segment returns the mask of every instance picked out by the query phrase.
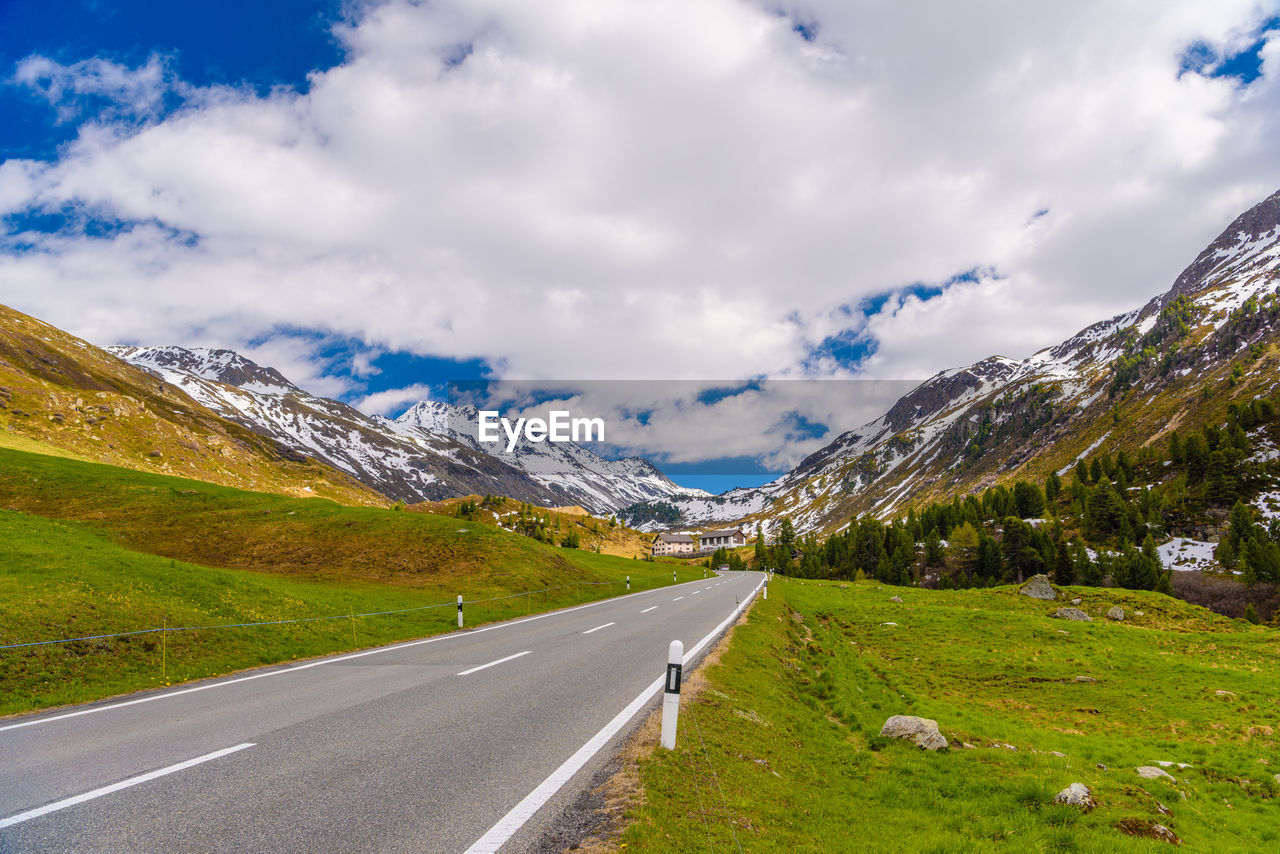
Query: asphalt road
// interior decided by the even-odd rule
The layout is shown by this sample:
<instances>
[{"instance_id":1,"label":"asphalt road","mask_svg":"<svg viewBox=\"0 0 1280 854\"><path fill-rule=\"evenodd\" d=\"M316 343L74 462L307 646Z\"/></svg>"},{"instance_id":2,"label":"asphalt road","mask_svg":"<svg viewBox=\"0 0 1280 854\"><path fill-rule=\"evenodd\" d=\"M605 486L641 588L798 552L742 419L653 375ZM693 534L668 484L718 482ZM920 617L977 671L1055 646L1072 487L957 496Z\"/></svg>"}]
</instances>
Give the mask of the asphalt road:
<instances>
[{"instance_id":1,"label":"asphalt road","mask_svg":"<svg viewBox=\"0 0 1280 854\"><path fill-rule=\"evenodd\" d=\"M619 714L654 707L661 695L640 696L663 678L668 643L679 638L689 651L731 617L763 580L759 573L729 574L467 631L32 716L0 720L0 852L374 851L455 852L489 850L509 837L501 851L526 851L618 745L638 717ZM546 780L572 775L562 789Z\"/></svg>"}]
</instances>

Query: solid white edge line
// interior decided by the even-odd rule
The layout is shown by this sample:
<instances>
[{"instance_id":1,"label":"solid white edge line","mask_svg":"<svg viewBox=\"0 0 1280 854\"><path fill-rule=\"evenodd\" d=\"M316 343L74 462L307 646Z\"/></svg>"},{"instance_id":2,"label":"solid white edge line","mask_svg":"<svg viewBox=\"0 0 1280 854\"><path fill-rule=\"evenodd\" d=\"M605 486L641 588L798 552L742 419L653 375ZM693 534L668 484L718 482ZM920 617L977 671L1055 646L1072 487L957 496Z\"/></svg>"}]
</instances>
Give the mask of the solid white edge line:
<instances>
[{"instance_id":1,"label":"solid white edge line","mask_svg":"<svg viewBox=\"0 0 1280 854\"><path fill-rule=\"evenodd\" d=\"M216 751L163 768L146 773L10 817L0 820L1 829L38 817L170 774L255 746L255 743L243 743L238 745Z\"/></svg>"},{"instance_id":2,"label":"solid white edge line","mask_svg":"<svg viewBox=\"0 0 1280 854\"><path fill-rule=\"evenodd\" d=\"M642 614L647 613L650 611L657 609L659 606L655 605L648 608L644 609L640 612Z\"/></svg>"},{"instance_id":3,"label":"solid white edge line","mask_svg":"<svg viewBox=\"0 0 1280 854\"><path fill-rule=\"evenodd\" d=\"M0 732L45 724L77 717L190 694L278 675L297 673L308 669L363 657L477 634L572 612L623 599L671 589L676 586L694 582L684 582L620 596L612 597L510 621L490 624L480 628L455 631L409 642L326 658L300 665L279 664L275 669L246 676L220 680L130 700L44 717L40 717L0 726Z\"/></svg>"},{"instance_id":4,"label":"solid white edge line","mask_svg":"<svg viewBox=\"0 0 1280 854\"><path fill-rule=\"evenodd\" d=\"M586 743L466 850L465 854L494 854L579 770L663 688L666 679L665 674L656 679ZM734 610L731 614L684 655L683 663L687 664L714 638L732 624L751 601L762 585L763 580Z\"/></svg>"},{"instance_id":5,"label":"solid white edge line","mask_svg":"<svg viewBox=\"0 0 1280 854\"><path fill-rule=\"evenodd\" d=\"M456 674L458 676L465 676L504 663L531 653L531 650L526 650L503 658L470 668Z\"/></svg>"},{"instance_id":6,"label":"solid white edge line","mask_svg":"<svg viewBox=\"0 0 1280 854\"><path fill-rule=\"evenodd\" d=\"M582 632L582 634L589 634L616 624L616 621L611 621L611 622L604 624Z\"/></svg>"}]
</instances>

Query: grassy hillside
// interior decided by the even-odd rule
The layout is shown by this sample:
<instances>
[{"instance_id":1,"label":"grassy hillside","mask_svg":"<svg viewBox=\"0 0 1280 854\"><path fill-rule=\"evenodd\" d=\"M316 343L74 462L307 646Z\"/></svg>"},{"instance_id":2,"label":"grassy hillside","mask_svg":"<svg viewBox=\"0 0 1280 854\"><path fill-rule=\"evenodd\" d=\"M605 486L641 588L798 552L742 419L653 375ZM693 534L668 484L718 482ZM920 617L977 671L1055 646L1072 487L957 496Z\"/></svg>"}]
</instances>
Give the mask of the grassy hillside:
<instances>
[{"instance_id":1,"label":"grassy hillside","mask_svg":"<svg viewBox=\"0 0 1280 854\"><path fill-rule=\"evenodd\" d=\"M502 496L469 495L435 502L424 502L407 506L408 510L488 522L535 537L540 533L545 540L558 542L571 532L578 535L578 548L610 555L641 558L649 555L653 535L636 530L606 518L595 517L578 506L546 508Z\"/></svg>"},{"instance_id":2,"label":"grassy hillside","mask_svg":"<svg viewBox=\"0 0 1280 854\"><path fill-rule=\"evenodd\" d=\"M1047 616L1060 605L1017 596L1011 587L977 591L934 591L779 579L736 632L729 650L708 674L708 689L681 710L679 747L642 761L643 796L621 841L642 851L735 850L734 835L745 851L1158 851L1153 824L1165 825L1192 851L1263 851L1280 845L1275 813L1280 793L1280 678L1274 668L1280 635L1154 593L1071 588L1094 623L1067 622ZM935 718L951 747L935 754L878 734L885 720L896 713ZM1076 781L1089 786L1098 805L1091 812L1052 803L1055 794ZM1143 780L1134 769L1163 761L1189 765L1166 767L1173 780ZM1130 619L1115 624L1102 616L1113 603L1123 606Z\"/></svg>"},{"instance_id":3,"label":"grassy hillside","mask_svg":"<svg viewBox=\"0 0 1280 854\"><path fill-rule=\"evenodd\" d=\"M0 446L9 447L28 441L126 468L185 476L213 482L294 495L324 495L347 503L387 505L386 499L337 470L304 457L214 414L174 387L69 334L0 305Z\"/></svg>"},{"instance_id":4,"label":"grassy hillside","mask_svg":"<svg viewBox=\"0 0 1280 854\"><path fill-rule=\"evenodd\" d=\"M114 639L0 651L0 714L49 706L272 662L356 648L446 630L455 625L454 596L466 597L468 626L621 593L628 574L635 590L671 582L671 567L544 545L481 522L245 491L52 456L0 448L0 645L180 626L201 626L359 614L443 604L448 607L399 614L261 627L144 634ZM484 602L476 601L552 587L535 595ZM682 570L682 581L695 576L694 570Z\"/></svg>"}]
</instances>

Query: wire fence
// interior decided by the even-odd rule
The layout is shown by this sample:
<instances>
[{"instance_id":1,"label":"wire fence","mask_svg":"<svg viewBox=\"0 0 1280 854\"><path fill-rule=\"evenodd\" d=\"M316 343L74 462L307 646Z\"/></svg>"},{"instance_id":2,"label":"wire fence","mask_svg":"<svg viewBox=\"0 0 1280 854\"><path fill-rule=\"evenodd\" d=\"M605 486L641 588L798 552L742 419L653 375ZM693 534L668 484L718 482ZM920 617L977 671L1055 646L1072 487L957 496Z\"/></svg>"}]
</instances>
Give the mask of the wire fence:
<instances>
[{"instance_id":1,"label":"wire fence","mask_svg":"<svg viewBox=\"0 0 1280 854\"><path fill-rule=\"evenodd\" d=\"M161 634L177 632L299 624L335 620L346 620L430 610L457 606L459 602L455 600L443 603L399 609L358 613L348 613L315 617L252 622L187 626L166 626L122 632L52 640L0 645L0 650L5 650L56 645L87 641L102 640L150 634ZM602 586L626 584L626 580L601 582L577 582L513 594L462 601L463 605L472 605L524 597L579 586Z\"/></svg>"}]
</instances>

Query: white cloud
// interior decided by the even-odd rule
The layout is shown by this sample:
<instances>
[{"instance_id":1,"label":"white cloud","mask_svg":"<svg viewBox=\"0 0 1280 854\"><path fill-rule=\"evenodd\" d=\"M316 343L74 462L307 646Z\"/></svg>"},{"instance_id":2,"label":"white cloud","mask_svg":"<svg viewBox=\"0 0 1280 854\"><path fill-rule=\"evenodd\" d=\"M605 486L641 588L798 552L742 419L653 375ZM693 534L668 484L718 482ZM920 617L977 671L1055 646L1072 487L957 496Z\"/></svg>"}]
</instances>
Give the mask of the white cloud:
<instances>
[{"instance_id":1,"label":"white cloud","mask_svg":"<svg viewBox=\"0 0 1280 854\"><path fill-rule=\"evenodd\" d=\"M1266 45L1263 76L1250 86L1178 72L1182 51L1199 39L1223 53L1239 49L1275 4L1224 2L937 3L927 12L898 3L806 2L792 17L818 23L818 39L805 42L773 8L732 0L619 4L564 0L550 5L486 0L426 3L363 4L340 30L346 63L311 75L307 92L181 88L182 108L160 117L164 93L179 87L158 58L135 70L94 58L67 66L34 56L15 75L64 111L95 95L125 106L89 121L56 162L0 164L0 214L41 208L144 223L110 237L22 235L34 250L0 252L6 302L95 340L245 346L307 388L354 395L356 384L332 377L315 340L271 337L275 329L309 329L383 349L488 361L501 376L599 378L805 376L840 365L807 361L822 338L863 322L838 310L874 293L984 268L998 275L874 317L865 326L881 343L868 369L887 377L923 376L997 352L1021 356L1158 293L1235 214L1280 186L1276 146L1280 39Z\"/></svg>"},{"instance_id":2,"label":"white cloud","mask_svg":"<svg viewBox=\"0 0 1280 854\"><path fill-rule=\"evenodd\" d=\"M92 58L65 65L43 56L33 55L18 63L11 82L28 88L49 102L56 109L60 122L70 121L88 109L87 100L97 97L110 103L105 112L112 118L152 118L161 111L165 95L181 85L173 79L164 58L153 54L145 64L135 69L103 58Z\"/></svg>"},{"instance_id":3,"label":"white cloud","mask_svg":"<svg viewBox=\"0 0 1280 854\"><path fill-rule=\"evenodd\" d=\"M352 405L368 414L379 414L389 416L397 416L414 403L439 397L428 384L413 384L402 388L387 390L363 396Z\"/></svg>"},{"instance_id":4,"label":"white cloud","mask_svg":"<svg viewBox=\"0 0 1280 854\"><path fill-rule=\"evenodd\" d=\"M608 456L639 455L665 463L684 464L742 458L754 460L769 472L789 469L851 427L860 426L878 418L916 383L857 380L777 380L745 384L720 381L598 381L552 385L535 382L497 382L456 388L455 402L470 403L482 409L496 409L513 421L519 417L548 419L551 410L566 410L575 418L600 418L604 421ZM385 411L397 405L422 399L430 390L420 386L368 396L359 406L367 411Z\"/></svg>"}]
</instances>

